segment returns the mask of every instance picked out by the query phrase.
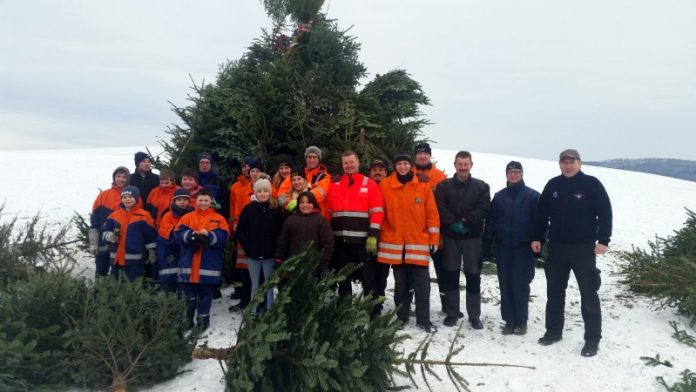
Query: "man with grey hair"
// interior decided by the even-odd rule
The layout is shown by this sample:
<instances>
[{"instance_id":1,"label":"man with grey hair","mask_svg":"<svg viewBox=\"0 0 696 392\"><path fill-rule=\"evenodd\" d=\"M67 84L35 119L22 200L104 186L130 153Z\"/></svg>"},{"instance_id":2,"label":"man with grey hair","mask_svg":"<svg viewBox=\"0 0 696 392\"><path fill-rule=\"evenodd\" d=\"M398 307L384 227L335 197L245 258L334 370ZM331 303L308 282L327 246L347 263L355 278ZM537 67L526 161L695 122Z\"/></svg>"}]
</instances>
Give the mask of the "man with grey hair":
<instances>
[{"instance_id":1,"label":"man with grey hair","mask_svg":"<svg viewBox=\"0 0 696 392\"><path fill-rule=\"evenodd\" d=\"M548 231L548 249L549 257L545 267L547 285L546 332L539 342L543 346L552 344L562 339L564 320L565 294L571 269L576 278L581 297L581 311L585 326L585 344L581 351L581 355L588 357L596 355L601 337L601 308L597 292L601 284L600 271L596 267L596 256L606 253L612 232L612 208L608 194L599 180L582 172L580 155L577 150L567 149L559 154L559 164L562 174L549 180L540 196L531 246L534 252L540 252L545 235Z\"/></svg>"}]
</instances>

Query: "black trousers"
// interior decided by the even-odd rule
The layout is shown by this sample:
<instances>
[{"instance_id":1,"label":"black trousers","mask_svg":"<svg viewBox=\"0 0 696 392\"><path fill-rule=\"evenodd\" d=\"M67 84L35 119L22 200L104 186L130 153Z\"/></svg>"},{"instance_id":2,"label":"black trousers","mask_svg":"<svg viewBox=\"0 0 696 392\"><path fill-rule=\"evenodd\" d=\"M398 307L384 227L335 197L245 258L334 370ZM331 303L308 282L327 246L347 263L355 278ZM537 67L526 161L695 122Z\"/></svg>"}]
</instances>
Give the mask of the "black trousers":
<instances>
[{"instance_id":1,"label":"black trousers","mask_svg":"<svg viewBox=\"0 0 696 392\"><path fill-rule=\"evenodd\" d=\"M339 270L348 265L362 263L362 266L344 280L339 283L338 291L339 295L352 295L352 280L359 280L362 284L365 295L369 293L373 295L376 293L376 266L377 262L374 260L368 260L368 256L364 244L355 244L345 243L341 238L336 238L334 252L330 265L333 270Z\"/></svg>"},{"instance_id":2,"label":"black trousers","mask_svg":"<svg viewBox=\"0 0 696 392\"><path fill-rule=\"evenodd\" d=\"M480 293L481 271L481 238L456 239L445 236L443 240L442 259L442 277L440 286L445 295L446 313L449 317L458 318L460 310L459 276L463 266L466 282L466 290L465 305L469 319L479 319L481 312L481 297Z\"/></svg>"},{"instance_id":3,"label":"black trousers","mask_svg":"<svg viewBox=\"0 0 696 392\"><path fill-rule=\"evenodd\" d=\"M496 250L497 271L499 283L501 299L501 315L503 320L507 323L517 326L526 325L528 318L528 306L530 291L530 284L534 277L535 271L534 260L532 251L529 245L511 247L496 242Z\"/></svg>"},{"instance_id":4,"label":"black trousers","mask_svg":"<svg viewBox=\"0 0 696 392\"><path fill-rule=\"evenodd\" d=\"M394 298L397 309L397 316L400 320L407 321L409 318L411 298L409 292L409 284L413 287L415 294L416 315L417 323L428 323L430 320L429 310L430 296L430 283L429 270L427 266L419 266L408 264L392 265L395 283Z\"/></svg>"},{"instance_id":5,"label":"black trousers","mask_svg":"<svg viewBox=\"0 0 696 392\"><path fill-rule=\"evenodd\" d=\"M601 338L601 311L600 302L597 292L601 284L600 271L596 267L596 256L594 252L595 243L571 244L550 242L548 246L549 254L549 259L545 267L547 284L546 327L547 333L562 336L564 320L565 294L571 269L575 275L581 296L581 311L585 326L584 338L586 342L598 343Z\"/></svg>"},{"instance_id":6,"label":"black trousers","mask_svg":"<svg viewBox=\"0 0 696 392\"><path fill-rule=\"evenodd\" d=\"M388 278L390 271L390 264L380 263L376 261L376 256L368 255L368 260L366 265L370 265L374 266L375 286L375 295L378 297L384 298L386 294L386 290ZM382 303L377 307L382 310Z\"/></svg>"}]
</instances>

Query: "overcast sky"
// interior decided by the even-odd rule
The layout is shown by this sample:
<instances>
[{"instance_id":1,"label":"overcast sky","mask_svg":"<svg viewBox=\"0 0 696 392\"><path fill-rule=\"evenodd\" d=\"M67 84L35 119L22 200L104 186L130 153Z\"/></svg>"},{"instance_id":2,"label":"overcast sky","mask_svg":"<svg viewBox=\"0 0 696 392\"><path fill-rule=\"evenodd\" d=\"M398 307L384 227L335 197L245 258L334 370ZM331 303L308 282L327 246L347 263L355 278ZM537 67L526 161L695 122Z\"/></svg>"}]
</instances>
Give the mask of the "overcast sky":
<instances>
[{"instance_id":1,"label":"overcast sky","mask_svg":"<svg viewBox=\"0 0 696 392\"><path fill-rule=\"evenodd\" d=\"M496 1L326 0L324 11L355 35L362 44L361 59L368 68L369 78L396 68L404 68L420 83L433 104L423 110L434 124L423 130L436 143L435 147L553 159L566 147L579 148L584 160L649 157L696 158L696 2L692 0L562 0ZM167 125L177 121L168 102L184 105L192 78L197 82L214 80L220 63L241 57L249 43L270 23L258 0L138 1L0 0L0 149L58 148L87 146L156 145L157 137L163 137Z\"/></svg>"}]
</instances>

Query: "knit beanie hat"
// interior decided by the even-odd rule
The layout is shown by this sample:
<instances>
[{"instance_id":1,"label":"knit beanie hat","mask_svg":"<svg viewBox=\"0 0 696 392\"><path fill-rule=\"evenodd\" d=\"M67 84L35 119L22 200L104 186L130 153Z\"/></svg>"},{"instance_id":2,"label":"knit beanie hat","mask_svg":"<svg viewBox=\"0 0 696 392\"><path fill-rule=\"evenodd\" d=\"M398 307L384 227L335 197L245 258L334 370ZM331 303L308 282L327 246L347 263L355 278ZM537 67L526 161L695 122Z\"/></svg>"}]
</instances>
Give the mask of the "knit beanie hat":
<instances>
[{"instance_id":1,"label":"knit beanie hat","mask_svg":"<svg viewBox=\"0 0 696 392\"><path fill-rule=\"evenodd\" d=\"M518 170L523 171L523 169L521 163L516 161L510 161L506 166L506 173L511 170Z\"/></svg>"},{"instance_id":2,"label":"knit beanie hat","mask_svg":"<svg viewBox=\"0 0 696 392\"><path fill-rule=\"evenodd\" d=\"M128 179L130 177L130 173L128 169L127 168L123 166L119 166L113 171L112 176L112 181L115 181L115 178L118 173L124 173Z\"/></svg>"},{"instance_id":3,"label":"knit beanie hat","mask_svg":"<svg viewBox=\"0 0 696 392\"><path fill-rule=\"evenodd\" d=\"M248 155L248 156L243 157L242 162L242 166L245 165L250 165L250 164L254 159L253 157Z\"/></svg>"},{"instance_id":4,"label":"knit beanie hat","mask_svg":"<svg viewBox=\"0 0 696 392\"><path fill-rule=\"evenodd\" d=\"M306 148L304 156L306 160L308 154L312 153L316 154L319 158L321 161L322 155L321 148L320 150L317 146L313 146L313 145Z\"/></svg>"},{"instance_id":5,"label":"knit beanie hat","mask_svg":"<svg viewBox=\"0 0 696 392\"><path fill-rule=\"evenodd\" d=\"M285 154L281 155L279 155L276 159L276 160L278 167L283 166L287 166L291 168L294 166L293 158L289 155Z\"/></svg>"},{"instance_id":6,"label":"knit beanie hat","mask_svg":"<svg viewBox=\"0 0 696 392\"><path fill-rule=\"evenodd\" d=\"M179 197L185 197L190 199L191 198L188 190L184 188L179 188L174 192L172 200L174 200L178 198Z\"/></svg>"},{"instance_id":7,"label":"knit beanie hat","mask_svg":"<svg viewBox=\"0 0 696 392\"><path fill-rule=\"evenodd\" d=\"M134 158L135 166L137 167L144 159L148 159L152 160L152 159L149 154L145 153L146 152L138 151L140 152L136 152Z\"/></svg>"},{"instance_id":8,"label":"knit beanie hat","mask_svg":"<svg viewBox=\"0 0 696 392\"><path fill-rule=\"evenodd\" d=\"M424 152L430 155L432 155L431 152L431 148L428 143L421 143L417 145L415 149L416 154L420 152Z\"/></svg>"},{"instance_id":9,"label":"knit beanie hat","mask_svg":"<svg viewBox=\"0 0 696 392\"><path fill-rule=\"evenodd\" d=\"M267 190L268 192L272 192L272 187L270 181L264 178L260 178L254 183L253 187L254 193L255 193L261 190Z\"/></svg>"},{"instance_id":10,"label":"knit beanie hat","mask_svg":"<svg viewBox=\"0 0 696 392\"><path fill-rule=\"evenodd\" d=\"M197 162L199 162L204 159L206 159L210 161L212 163L213 161L212 156L210 153L206 152L202 152L198 154L197 155Z\"/></svg>"},{"instance_id":11,"label":"knit beanie hat","mask_svg":"<svg viewBox=\"0 0 696 392\"><path fill-rule=\"evenodd\" d=\"M295 167L294 167L290 175L291 180L292 178L297 176L301 177L306 180L306 174L303 166L297 166Z\"/></svg>"},{"instance_id":12,"label":"knit beanie hat","mask_svg":"<svg viewBox=\"0 0 696 392\"><path fill-rule=\"evenodd\" d=\"M137 187L132 185L127 185L129 186L124 187L121 193L121 197L126 196L124 195L129 195L138 200L140 196L140 192L138 188Z\"/></svg>"},{"instance_id":13,"label":"knit beanie hat","mask_svg":"<svg viewBox=\"0 0 696 392\"><path fill-rule=\"evenodd\" d=\"M265 166L262 160L260 159L252 159L249 163L249 169L257 169L263 172L265 171Z\"/></svg>"},{"instance_id":14,"label":"knit beanie hat","mask_svg":"<svg viewBox=\"0 0 696 392\"><path fill-rule=\"evenodd\" d=\"M394 157L393 162L395 166L399 161L406 161L410 164L412 164L412 160L410 155L406 152L398 152Z\"/></svg>"}]
</instances>

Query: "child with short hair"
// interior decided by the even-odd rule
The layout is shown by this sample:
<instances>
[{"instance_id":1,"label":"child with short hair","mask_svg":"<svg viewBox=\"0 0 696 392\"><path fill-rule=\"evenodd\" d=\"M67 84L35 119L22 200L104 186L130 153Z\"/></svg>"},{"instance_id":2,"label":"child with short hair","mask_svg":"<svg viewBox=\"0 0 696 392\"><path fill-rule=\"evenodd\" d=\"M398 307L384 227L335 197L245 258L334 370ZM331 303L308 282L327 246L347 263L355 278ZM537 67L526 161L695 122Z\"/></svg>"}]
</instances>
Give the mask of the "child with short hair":
<instances>
[{"instance_id":1,"label":"child with short hair","mask_svg":"<svg viewBox=\"0 0 696 392\"><path fill-rule=\"evenodd\" d=\"M121 192L128 183L130 175L129 169L123 166L119 166L112 172L112 183L111 188L100 192L93 203L92 212L90 215L90 227L88 232L89 246L90 253L95 256L95 262L96 266L95 277L103 277L108 275L110 267L109 258L109 244L102 239L103 233L102 228L106 220L111 213L116 210L121 202Z\"/></svg>"},{"instance_id":2,"label":"child with short hair","mask_svg":"<svg viewBox=\"0 0 696 392\"><path fill-rule=\"evenodd\" d=\"M204 188L198 184L198 179L196 171L192 169L188 168L182 171L181 176L181 187L188 190L191 198L190 207L195 208L196 206L198 192Z\"/></svg>"},{"instance_id":3,"label":"child with short hair","mask_svg":"<svg viewBox=\"0 0 696 392\"><path fill-rule=\"evenodd\" d=\"M144 275L144 263L153 264L156 260L156 232L151 215L137 204L140 195L139 188L130 185L123 188L119 208L109 215L102 227L103 233L102 238L110 244L110 260L112 267L111 273L118 280L123 272L127 279L132 282Z\"/></svg>"},{"instance_id":4,"label":"child with short hair","mask_svg":"<svg viewBox=\"0 0 696 392\"><path fill-rule=\"evenodd\" d=\"M222 215L218 214L212 206L213 199L210 191L202 188L198 193L195 210L182 216L175 230L175 236L178 244L182 247L180 257L178 277L178 282L182 284L182 290L185 296L187 309L187 316L190 328L194 327L194 317L197 311L198 328L204 330L210 326L210 311L212 303L213 292L216 286L220 284L223 259L223 250L229 234L229 228L226 220Z\"/></svg>"},{"instance_id":5,"label":"child with short hair","mask_svg":"<svg viewBox=\"0 0 696 392\"><path fill-rule=\"evenodd\" d=\"M174 193L179 187L175 181L176 179L174 173L168 169L162 169L159 174L159 186L153 189L148 196L145 209L150 213L155 222L155 226L158 227L163 215L168 209L172 201Z\"/></svg>"},{"instance_id":6,"label":"child with short hair","mask_svg":"<svg viewBox=\"0 0 696 392\"><path fill-rule=\"evenodd\" d=\"M160 286L163 291L171 293L176 292L178 286L177 281L179 270L179 258L181 251L181 247L176 241L174 235L174 230L183 215L194 210L190 206L190 197L187 189L179 188L174 193L169 210L163 215L158 228L157 247L157 251L158 273Z\"/></svg>"}]
</instances>

